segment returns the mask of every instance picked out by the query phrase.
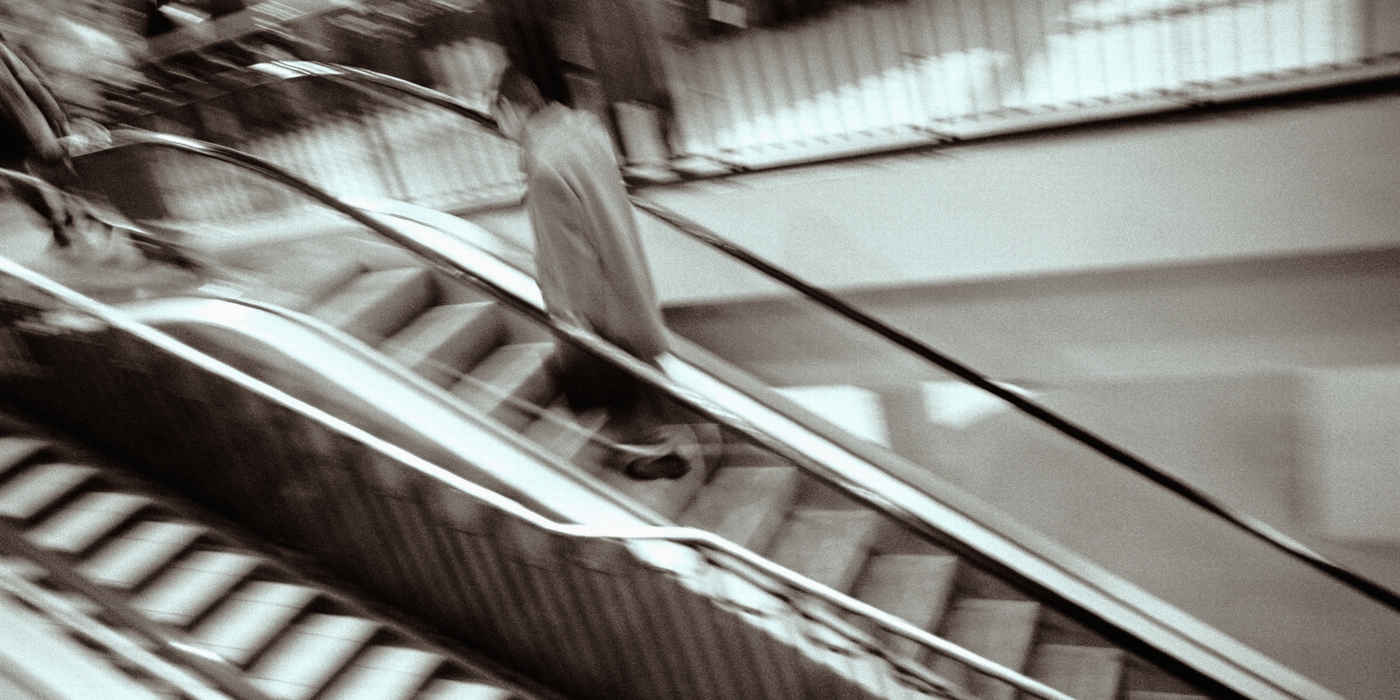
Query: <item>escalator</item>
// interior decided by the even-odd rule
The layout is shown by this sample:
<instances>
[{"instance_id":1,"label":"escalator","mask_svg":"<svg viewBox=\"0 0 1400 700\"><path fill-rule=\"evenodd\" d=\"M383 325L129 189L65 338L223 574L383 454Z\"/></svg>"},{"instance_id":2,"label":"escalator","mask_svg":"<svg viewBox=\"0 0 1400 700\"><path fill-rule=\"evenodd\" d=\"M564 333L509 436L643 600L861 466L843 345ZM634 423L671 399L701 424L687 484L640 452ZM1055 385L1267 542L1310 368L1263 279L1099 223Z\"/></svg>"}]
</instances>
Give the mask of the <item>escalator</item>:
<instances>
[{"instance_id":1,"label":"escalator","mask_svg":"<svg viewBox=\"0 0 1400 700\"><path fill-rule=\"evenodd\" d=\"M343 350L391 360L407 375L402 380L445 402L454 401L555 457L566 471L571 464L579 479L609 485L641 522L689 524L722 535L830 589L846 593L990 659L1081 698L1331 696L1218 635L1181 635L1202 626L1184 623L1125 624L1125 614L1098 608L1072 586L1027 574L1032 565L1012 563L974 527L950 531L930 525L939 518L913 508L873 480L853 479L832 466L831 459L796 450L751 415L724 429L725 452L705 471L678 482L632 482L603 467L597 418L572 416L560 405L544 364L555 343L580 341L529 312L529 278L503 264L492 273L463 273L473 252L462 236L399 220L397 230L418 256L374 237L365 221L326 220L288 203L288 196L259 183L245 199L284 206L278 219L200 227L179 216L142 220L186 236L186 243L207 253L217 274L158 292L161 296L209 295L310 327ZM242 347L220 348L197 315L180 320L172 305L149 301L126 305L129 312L255 375L258 369ZM1016 691L933 655L920 645L881 629L884 647L926 662L934 673L983 697L1007 697ZM697 405L681 401L700 420L735 413L726 401ZM242 175L191 180L239 190ZM168 174L209 170L165 161L157 165ZM148 210L172 214L198 210L165 202ZM670 379L689 376L686 369L667 365ZM1181 650L1206 646L1205 660ZM1172 636L1191 640L1173 647Z\"/></svg>"},{"instance_id":2,"label":"escalator","mask_svg":"<svg viewBox=\"0 0 1400 700\"><path fill-rule=\"evenodd\" d=\"M11 412L0 416L0 542L8 572L20 581L7 581L6 591L30 589L27 602L52 596L68 614L57 616L85 636L84 643L104 642L119 650L125 644L139 649L114 662L117 668L131 667L143 649L173 662L176 670L138 678L137 686L102 697L234 698L238 700L293 698L404 700L497 700L558 697L454 644L445 644L404 623L402 613L390 616L324 575L307 575L316 569L139 476L132 470ZM117 644L70 622L74 616L84 621L117 640ZM143 665L159 669L166 664L159 658ZM77 689L51 688L59 698Z\"/></svg>"},{"instance_id":3,"label":"escalator","mask_svg":"<svg viewBox=\"0 0 1400 700\"><path fill-rule=\"evenodd\" d=\"M725 452L706 469L677 482L632 482L603 467L597 418L573 416L560 404L545 362L555 343L582 340L542 321L526 275L505 265L465 273L473 249L452 233L402 221L387 232L400 248L370 234L385 232L387 216L363 220L325 219L289 204L280 222L200 228L180 220L141 222L183 232L186 244L210 260L207 277L162 293L168 300L125 303L127 312L256 375L260 371L244 348L214 341L197 314L182 319L173 311L181 294L212 296L307 326L344 352L389 359L424 392L446 403L456 402L574 468L580 478L610 485L641 522L691 525L720 535L832 590L839 591L1079 698L1331 696L1227 640L1212 638L1204 660L1171 645L1169 626L1158 624L1158 638L1144 642L1144 625L1124 625L1122 615L1084 607L1084 595L1026 575L1024 567L978 549L1005 547L966 523L962 532L937 531L933 516L892 506L890 494L872 481L853 481L819 459L754 427L750 414L724 428ZM928 664L934 674L983 697L1010 697L1015 691L885 630L875 630L888 650ZM175 140L137 139L125 151L197 154L201 162L219 154ZM681 401L700 420L733 415L732 406ZM268 201L292 201L258 183L258 196ZM1271 681L1239 680L1240 673L1271 677ZM181 211L167 200L160 209ZM866 619L855 624L875 629Z\"/></svg>"}]
</instances>

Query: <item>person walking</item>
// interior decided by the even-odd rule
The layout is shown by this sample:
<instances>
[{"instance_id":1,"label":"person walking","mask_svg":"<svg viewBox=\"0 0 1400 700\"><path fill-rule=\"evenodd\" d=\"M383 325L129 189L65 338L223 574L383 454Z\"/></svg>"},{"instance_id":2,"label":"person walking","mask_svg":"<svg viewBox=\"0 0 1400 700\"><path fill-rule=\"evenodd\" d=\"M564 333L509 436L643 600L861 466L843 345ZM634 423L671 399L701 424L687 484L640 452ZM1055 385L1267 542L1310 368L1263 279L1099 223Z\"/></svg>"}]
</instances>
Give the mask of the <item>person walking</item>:
<instances>
[{"instance_id":1,"label":"person walking","mask_svg":"<svg viewBox=\"0 0 1400 700\"><path fill-rule=\"evenodd\" d=\"M535 83L515 66L508 66L500 77L492 112L502 133L521 144L521 165L527 184L525 205L534 232L538 283L548 312L558 319L594 333L641 360L659 368L657 357L669 351L669 343L655 288L640 241L636 219L607 130L595 115L544 99ZM553 358L553 368L572 410L579 412L600 408L608 410L617 443L614 448L625 474L638 479L680 478L703 461L704 455L692 425L667 422L665 401L631 375L568 344L560 344Z\"/></svg>"}]
</instances>

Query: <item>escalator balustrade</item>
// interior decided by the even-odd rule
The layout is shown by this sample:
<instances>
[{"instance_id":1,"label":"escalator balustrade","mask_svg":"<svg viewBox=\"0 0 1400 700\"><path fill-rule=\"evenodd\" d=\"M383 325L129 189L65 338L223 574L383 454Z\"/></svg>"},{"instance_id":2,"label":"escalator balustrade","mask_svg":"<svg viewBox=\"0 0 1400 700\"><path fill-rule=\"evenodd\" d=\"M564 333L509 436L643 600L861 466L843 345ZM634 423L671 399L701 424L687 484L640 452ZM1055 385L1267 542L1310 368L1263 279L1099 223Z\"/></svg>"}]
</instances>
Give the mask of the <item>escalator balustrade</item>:
<instances>
[{"instance_id":1,"label":"escalator balustrade","mask_svg":"<svg viewBox=\"0 0 1400 700\"><path fill-rule=\"evenodd\" d=\"M119 467L96 461L53 439L28 435L10 428L0 438L0 527L16 529L27 542L47 552L178 639L229 662L256 688L271 698L336 700L502 700L538 697L462 661L454 655L374 613L345 594L299 574L269 554L246 544L249 539ZM43 583L44 568L28 565L25 576Z\"/></svg>"},{"instance_id":2,"label":"escalator balustrade","mask_svg":"<svg viewBox=\"0 0 1400 700\"><path fill-rule=\"evenodd\" d=\"M1183 699L1205 697L1191 687L924 538L911 535L890 518L854 500L798 466L726 429L723 455L678 481L635 481L606 466L602 416L575 416L564 404L547 362L554 348L553 338L483 294L444 278L400 252L375 245L346 245L341 238L310 238L264 244L225 256L223 262L240 270L243 297L303 312L371 347L656 513L659 522L672 522L714 532L799 573L870 604L1082 700L1162 700L1160 693L1172 693ZM919 657L938 672L982 697L1012 699L1015 690L964 671L960 665ZM920 652L912 642L890 639L908 655Z\"/></svg>"}]
</instances>

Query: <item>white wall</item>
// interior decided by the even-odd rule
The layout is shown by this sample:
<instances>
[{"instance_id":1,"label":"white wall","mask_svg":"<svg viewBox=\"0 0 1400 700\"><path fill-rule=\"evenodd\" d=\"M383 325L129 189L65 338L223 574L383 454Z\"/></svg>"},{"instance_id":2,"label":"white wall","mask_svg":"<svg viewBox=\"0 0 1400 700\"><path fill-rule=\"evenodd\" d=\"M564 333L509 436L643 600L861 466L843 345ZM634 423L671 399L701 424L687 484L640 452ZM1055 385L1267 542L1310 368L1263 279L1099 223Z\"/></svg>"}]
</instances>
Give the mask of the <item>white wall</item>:
<instances>
[{"instance_id":1,"label":"white wall","mask_svg":"<svg viewBox=\"0 0 1400 700\"><path fill-rule=\"evenodd\" d=\"M916 154L761 173L646 190L645 194L815 282L837 288L882 287L1186 262L1378 248L1400 243L1400 96L1390 95L1341 103L1256 110L964 145ZM742 296L758 287L705 263L705 254L674 243L669 234L647 234L663 295L671 302Z\"/></svg>"}]
</instances>

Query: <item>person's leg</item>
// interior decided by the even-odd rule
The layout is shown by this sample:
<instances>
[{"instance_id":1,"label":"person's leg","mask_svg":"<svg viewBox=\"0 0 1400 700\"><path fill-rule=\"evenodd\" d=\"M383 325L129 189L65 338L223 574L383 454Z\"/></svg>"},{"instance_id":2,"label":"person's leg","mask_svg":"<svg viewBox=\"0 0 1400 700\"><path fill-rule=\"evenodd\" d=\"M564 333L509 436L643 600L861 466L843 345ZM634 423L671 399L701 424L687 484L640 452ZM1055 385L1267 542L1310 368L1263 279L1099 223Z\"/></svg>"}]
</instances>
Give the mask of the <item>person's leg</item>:
<instances>
[{"instance_id":1,"label":"person's leg","mask_svg":"<svg viewBox=\"0 0 1400 700\"><path fill-rule=\"evenodd\" d=\"M566 344L561 344L553 357L554 373L571 409L576 413L604 409L609 415L597 437L604 446L611 466L636 479L680 478L697 465L703 464L703 455L698 447L699 442L687 426L670 420L675 413L669 400L621 369Z\"/></svg>"}]
</instances>

